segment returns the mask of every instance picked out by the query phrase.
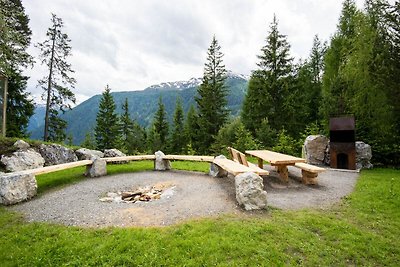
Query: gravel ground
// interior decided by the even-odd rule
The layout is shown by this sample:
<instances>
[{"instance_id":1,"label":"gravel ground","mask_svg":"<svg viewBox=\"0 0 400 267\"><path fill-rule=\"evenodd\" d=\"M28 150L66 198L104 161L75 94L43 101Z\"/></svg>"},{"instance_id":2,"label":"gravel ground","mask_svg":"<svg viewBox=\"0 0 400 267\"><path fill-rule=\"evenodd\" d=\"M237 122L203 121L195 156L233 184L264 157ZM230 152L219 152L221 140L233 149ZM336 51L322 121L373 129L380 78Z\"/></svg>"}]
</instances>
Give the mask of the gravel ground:
<instances>
[{"instance_id":1,"label":"gravel ground","mask_svg":"<svg viewBox=\"0 0 400 267\"><path fill-rule=\"evenodd\" d=\"M251 215L251 212L246 212L236 204L234 178L213 178L202 173L182 171L171 171L165 172L148 171L122 174L84 180L76 184L48 192L27 202L9 208L24 214L27 221L41 221L78 226L96 227L117 226L121 227L134 226L161 226L174 224L189 219L217 216L221 214L238 214ZM268 194L269 206L284 209L319 208L327 207L338 201L353 190L359 173L353 172L342 172L330 170L319 175L319 186L306 186L293 179L287 185L280 182L275 172L267 166L271 172L270 176L264 178L265 189ZM111 203L98 201L107 193L127 190L137 187L159 185L160 183L171 188L158 200L153 200L149 202L123 203ZM299 178L301 174L297 168L289 168L290 176Z\"/></svg>"}]
</instances>

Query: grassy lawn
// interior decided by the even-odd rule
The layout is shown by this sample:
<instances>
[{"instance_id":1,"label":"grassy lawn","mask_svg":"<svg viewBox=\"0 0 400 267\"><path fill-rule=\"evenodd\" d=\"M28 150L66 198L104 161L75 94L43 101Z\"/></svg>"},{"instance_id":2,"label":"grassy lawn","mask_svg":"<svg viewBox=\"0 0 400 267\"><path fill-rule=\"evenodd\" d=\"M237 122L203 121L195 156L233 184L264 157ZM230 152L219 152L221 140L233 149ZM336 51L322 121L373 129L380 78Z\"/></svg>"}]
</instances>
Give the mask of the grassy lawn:
<instances>
[{"instance_id":1,"label":"grassy lawn","mask_svg":"<svg viewBox=\"0 0 400 267\"><path fill-rule=\"evenodd\" d=\"M114 266L118 265L137 266L199 266L203 265L242 266L269 265L344 266L400 266L400 171L388 169L376 169L362 172L354 193L335 206L328 210L283 211L274 209L260 214L245 216L226 216L216 219L203 219L163 228L127 228L88 229L55 225L43 223L25 223L19 214L12 213L0 207L0 266L56 266L69 265L76 266L87 265ZM39 190L42 194L46 190L82 179L83 167L72 170L38 176ZM108 166L109 173L114 173L152 169L152 162L134 162L129 164ZM207 171L208 164L174 162L173 168Z\"/></svg>"}]
</instances>

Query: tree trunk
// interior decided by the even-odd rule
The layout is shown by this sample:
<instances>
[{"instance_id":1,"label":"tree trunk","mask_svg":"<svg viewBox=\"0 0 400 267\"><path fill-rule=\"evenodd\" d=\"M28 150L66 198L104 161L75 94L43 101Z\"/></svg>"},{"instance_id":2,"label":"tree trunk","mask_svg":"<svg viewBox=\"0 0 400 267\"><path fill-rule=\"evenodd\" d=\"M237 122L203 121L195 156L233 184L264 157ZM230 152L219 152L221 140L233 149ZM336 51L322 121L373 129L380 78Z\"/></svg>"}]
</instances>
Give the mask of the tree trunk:
<instances>
[{"instance_id":1,"label":"tree trunk","mask_svg":"<svg viewBox=\"0 0 400 267\"><path fill-rule=\"evenodd\" d=\"M51 90L52 74L53 70L54 52L55 43L56 33L56 26L54 29L54 33L52 43L52 49L50 61L49 71L48 84L47 91L47 95L46 110L45 117L44 136L44 141L48 141L48 137L49 119L50 108L51 98Z\"/></svg>"}]
</instances>

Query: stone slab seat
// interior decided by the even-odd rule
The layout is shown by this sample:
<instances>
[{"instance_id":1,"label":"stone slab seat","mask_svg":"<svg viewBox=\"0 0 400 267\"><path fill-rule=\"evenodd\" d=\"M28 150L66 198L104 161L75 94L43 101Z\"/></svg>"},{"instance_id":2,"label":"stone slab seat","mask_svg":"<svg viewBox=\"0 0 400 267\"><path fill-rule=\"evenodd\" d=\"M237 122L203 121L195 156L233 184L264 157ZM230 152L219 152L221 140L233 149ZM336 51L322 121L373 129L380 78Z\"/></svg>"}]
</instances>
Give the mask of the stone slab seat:
<instances>
[{"instance_id":1,"label":"stone slab seat","mask_svg":"<svg viewBox=\"0 0 400 267\"><path fill-rule=\"evenodd\" d=\"M218 166L230 173L236 176L237 175L242 173L251 172L255 173L259 175L267 175L270 173L269 172L260 168L257 170L254 169L231 160L222 158L217 158L213 160L213 163Z\"/></svg>"},{"instance_id":2,"label":"stone slab seat","mask_svg":"<svg viewBox=\"0 0 400 267\"><path fill-rule=\"evenodd\" d=\"M305 184L310 184L314 185L318 183L317 178L318 174L322 172L326 171L326 169L320 167L305 163L295 163L295 167L300 168L302 171L302 182Z\"/></svg>"}]
</instances>

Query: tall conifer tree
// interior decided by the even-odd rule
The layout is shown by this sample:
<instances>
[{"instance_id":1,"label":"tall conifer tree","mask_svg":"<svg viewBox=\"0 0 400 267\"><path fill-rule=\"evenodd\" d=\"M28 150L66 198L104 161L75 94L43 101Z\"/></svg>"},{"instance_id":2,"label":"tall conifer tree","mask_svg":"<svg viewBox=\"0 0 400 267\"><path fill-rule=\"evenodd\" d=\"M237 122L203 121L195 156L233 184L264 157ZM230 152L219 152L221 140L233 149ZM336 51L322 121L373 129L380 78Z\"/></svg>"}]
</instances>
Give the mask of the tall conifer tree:
<instances>
[{"instance_id":1,"label":"tall conifer tree","mask_svg":"<svg viewBox=\"0 0 400 267\"><path fill-rule=\"evenodd\" d=\"M51 139L57 137L61 137L61 134L51 135L48 132L59 132L66 128L66 122L59 117L59 111L63 112L67 109L71 109L71 102L75 103L76 99L74 94L69 87L74 88L76 81L73 77L69 76L74 72L71 67L71 64L67 63L67 59L71 54L70 40L67 34L63 33L62 30L64 26L62 19L53 14L51 20L52 25L48 30L46 34L47 38L45 41L36 45L40 50L40 58L42 59L42 63L47 66L49 73L45 77L38 81L40 86L44 89L43 97L46 101L46 109L44 131L44 141L52 140L57 141L62 141Z\"/></svg>"},{"instance_id":2,"label":"tall conifer tree","mask_svg":"<svg viewBox=\"0 0 400 267\"><path fill-rule=\"evenodd\" d=\"M153 121L152 132L150 132L150 133L154 140L153 139L153 143L152 145L154 151L156 149L161 150L166 150L167 148L168 137L169 131L169 127L167 119L167 115L165 109L162 99L160 95L158 105L158 109L156 113ZM159 145L158 149L155 145L156 144L160 144Z\"/></svg>"},{"instance_id":3,"label":"tall conifer tree","mask_svg":"<svg viewBox=\"0 0 400 267\"><path fill-rule=\"evenodd\" d=\"M266 45L261 49L261 53L258 57L261 61L257 64L259 68L253 72L249 82L247 94L244 100L242 114L243 122L247 128L255 135L258 128L266 118L271 128L275 130L279 130L293 120L291 116L293 112L290 108L290 103L287 103L292 79L292 74L293 70L292 61L293 60L290 56L290 46L285 35L280 34L278 28L278 21L274 15L266 41ZM263 145L271 145L267 143Z\"/></svg>"},{"instance_id":4,"label":"tall conifer tree","mask_svg":"<svg viewBox=\"0 0 400 267\"><path fill-rule=\"evenodd\" d=\"M225 84L226 78L226 70L222 60L223 54L217 40L214 35L207 53L207 61L205 64L204 73L202 83L198 88L198 95L196 98L198 109L198 121L199 129L198 136L199 146L198 148L200 153L205 153L209 152L219 130L226 121L228 116L227 101L227 89Z\"/></svg>"},{"instance_id":5,"label":"tall conifer tree","mask_svg":"<svg viewBox=\"0 0 400 267\"><path fill-rule=\"evenodd\" d=\"M116 112L116 106L113 97L110 92L111 90L107 84L104 92L102 93L102 97L100 101L99 108L96 119L95 136L97 149L101 150L114 148L118 148L120 143L120 127L119 118Z\"/></svg>"},{"instance_id":6,"label":"tall conifer tree","mask_svg":"<svg viewBox=\"0 0 400 267\"><path fill-rule=\"evenodd\" d=\"M184 114L182 104L182 100L179 98L177 98L174 116L173 121L173 128L171 136L171 142L170 149L171 147L171 152L178 154L183 153L186 147L187 141L187 140L184 129Z\"/></svg>"},{"instance_id":7,"label":"tall conifer tree","mask_svg":"<svg viewBox=\"0 0 400 267\"><path fill-rule=\"evenodd\" d=\"M30 94L26 92L26 83L29 78L22 74L23 69L33 63L33 58L28 54L27 50L31 41L31 31L29 27L29 19L20 0L0 0L0 72L6 76L8 80L7 117L7 128L6 132L7 136L26 137L26 128L30 118L34 112L33 100L29 100Z\"/></svg>"}]
</instances>

